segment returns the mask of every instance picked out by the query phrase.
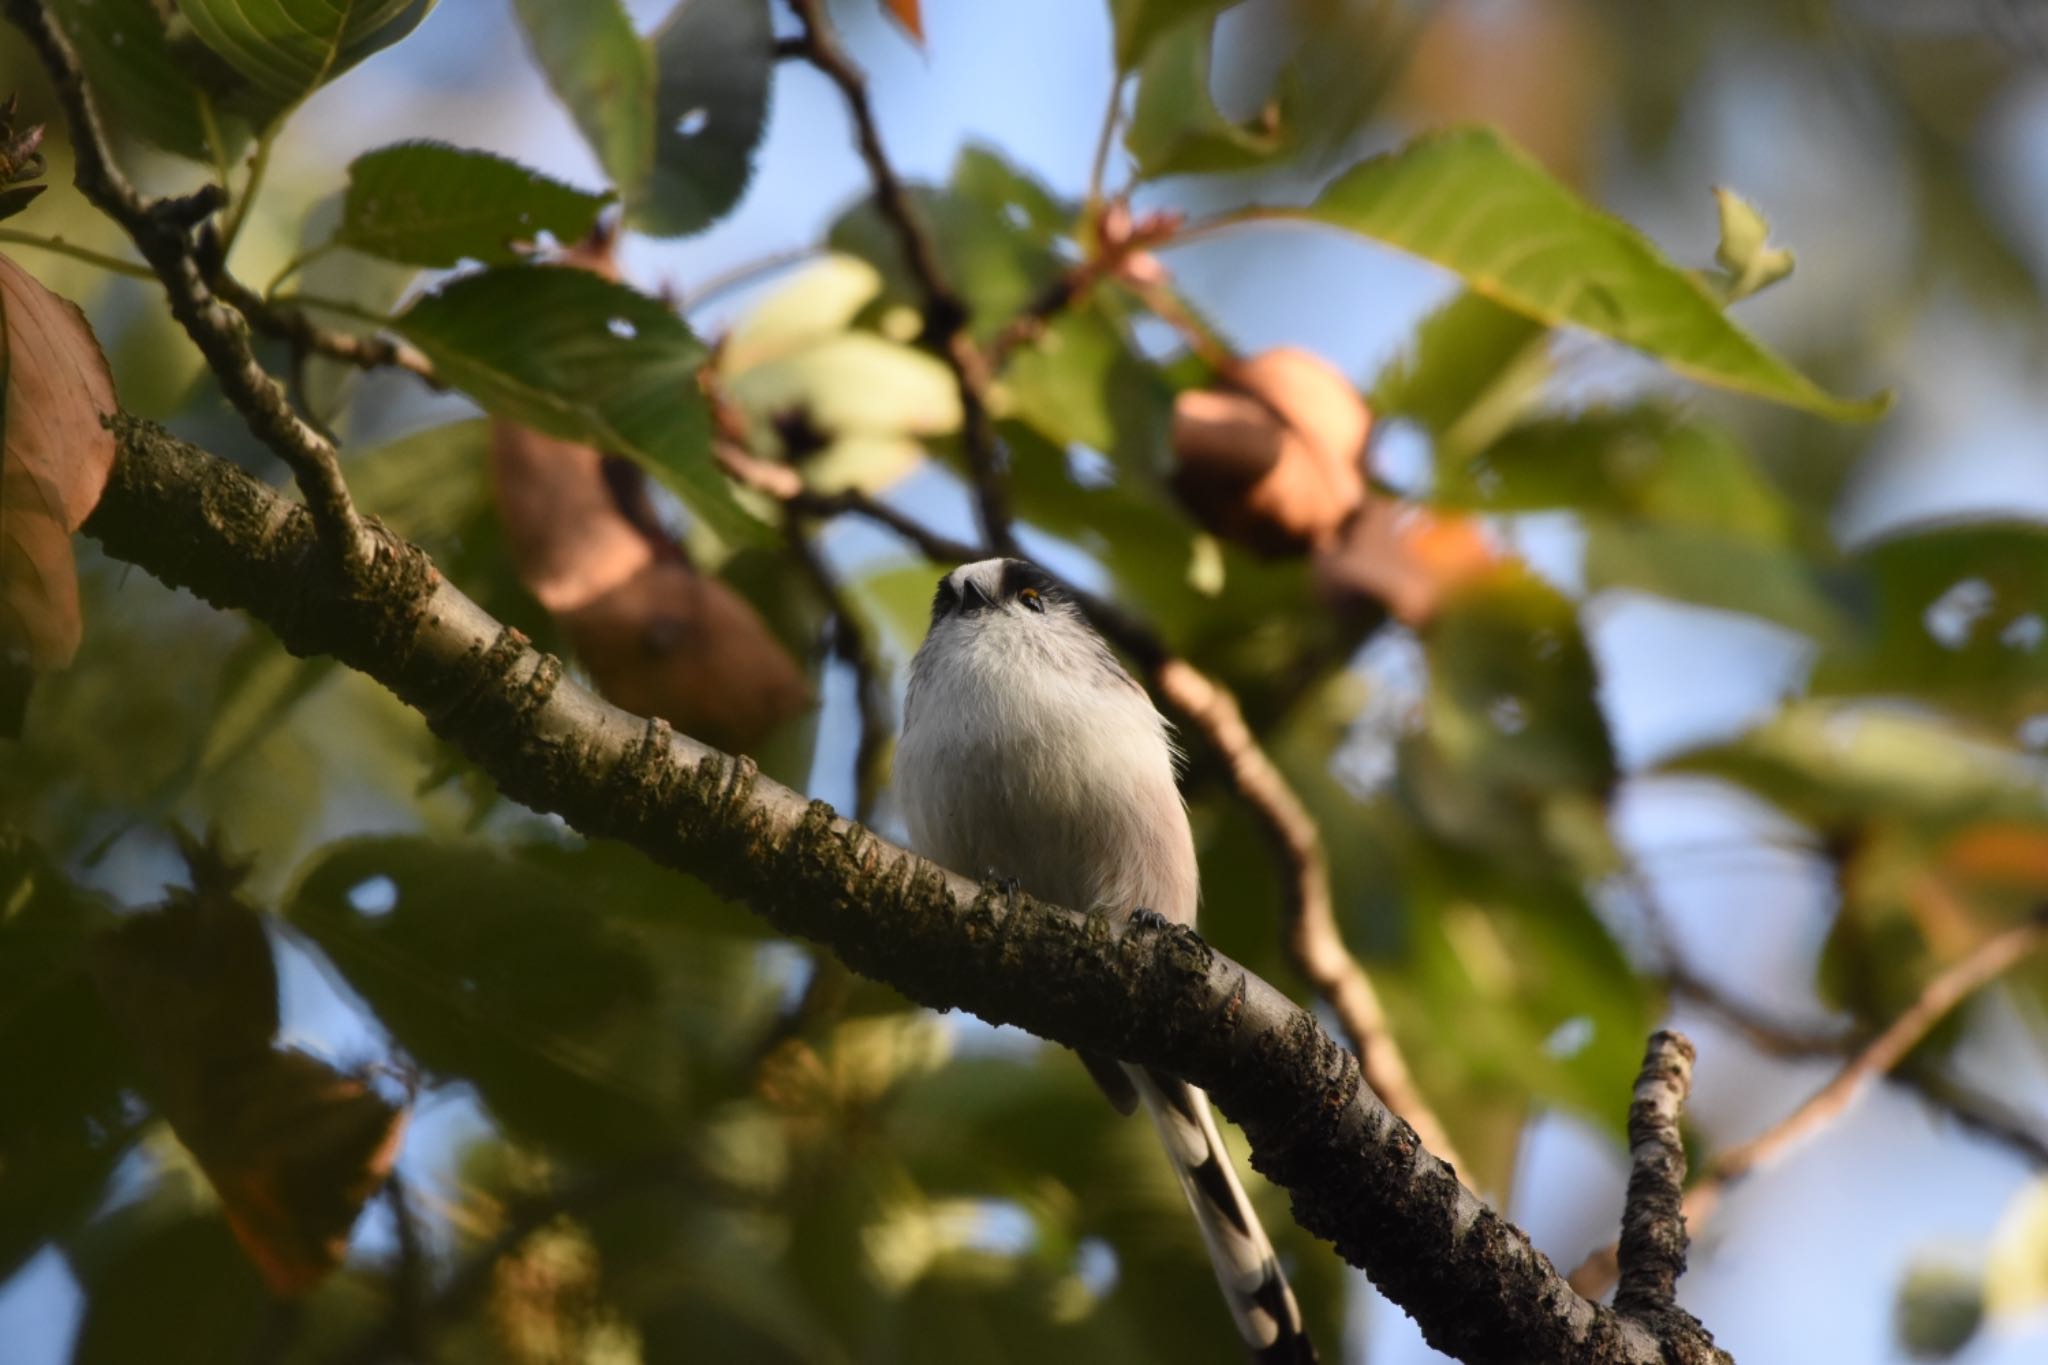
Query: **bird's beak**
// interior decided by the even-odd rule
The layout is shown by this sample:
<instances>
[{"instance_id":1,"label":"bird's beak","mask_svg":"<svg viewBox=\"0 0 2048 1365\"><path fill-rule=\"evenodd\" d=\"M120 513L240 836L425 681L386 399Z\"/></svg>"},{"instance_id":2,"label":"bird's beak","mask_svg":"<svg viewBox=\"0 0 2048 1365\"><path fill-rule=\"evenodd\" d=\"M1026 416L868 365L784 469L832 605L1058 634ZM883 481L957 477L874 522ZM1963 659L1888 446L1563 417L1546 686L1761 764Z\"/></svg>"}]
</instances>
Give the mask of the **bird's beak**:
<instances>
[{"instance_id":1,"label":"bird's beak","mask_svg":"<svg viewBox=\"0 0 2048 1365\"><path fill-rule=\"evenodd\" d=\"M979 582L969 579L962 583L962 600L961 609L963 613L983 609L993 605L993 601Z\"/></svg>"}]
</instances>

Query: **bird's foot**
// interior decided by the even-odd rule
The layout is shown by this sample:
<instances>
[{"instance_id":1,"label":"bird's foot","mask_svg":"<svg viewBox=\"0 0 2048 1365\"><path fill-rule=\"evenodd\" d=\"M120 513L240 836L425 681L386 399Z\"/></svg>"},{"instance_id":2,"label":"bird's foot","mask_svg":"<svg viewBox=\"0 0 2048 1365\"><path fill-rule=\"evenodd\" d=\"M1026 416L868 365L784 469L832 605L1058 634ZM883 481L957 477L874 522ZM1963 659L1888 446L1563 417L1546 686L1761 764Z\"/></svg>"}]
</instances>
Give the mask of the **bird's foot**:
<instances>
[{"instance_id":1,"label":"bird's foot","mask_svg":"<svg viewBox=\"0 0 2048 1365\"><path fill-rule=\"evenodd\" d=\"M1154 910L1143 906L1132 909L1126 922L1130 927L1154 931L1172 928L1174 923Z\"/></svg>"}]
</instances>

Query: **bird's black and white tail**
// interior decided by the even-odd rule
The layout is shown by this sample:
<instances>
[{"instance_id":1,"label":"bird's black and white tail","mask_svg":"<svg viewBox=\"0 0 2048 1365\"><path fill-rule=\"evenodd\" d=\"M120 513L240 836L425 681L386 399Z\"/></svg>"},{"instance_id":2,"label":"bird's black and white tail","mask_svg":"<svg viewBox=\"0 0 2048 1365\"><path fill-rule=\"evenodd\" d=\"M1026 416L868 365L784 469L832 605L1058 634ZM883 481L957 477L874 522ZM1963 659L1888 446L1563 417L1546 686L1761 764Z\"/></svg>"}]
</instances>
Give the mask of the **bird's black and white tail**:
<instances>
[{"instance_id":1,"label":"bird's black and white tail","mask_svg":"<svg viewBox=\"0 0 2048 1365\"><path fill-rule=\"evenodd\" d=\"M1205 1093L1167 1074L1136 1067L1125 1068L1158 1130L1192 1208L1226 1302L1253 1359L1265 1365L1306 1365L1317 1360L1293 1293L1231 1163Z\"/></svg>"}]
</instances>

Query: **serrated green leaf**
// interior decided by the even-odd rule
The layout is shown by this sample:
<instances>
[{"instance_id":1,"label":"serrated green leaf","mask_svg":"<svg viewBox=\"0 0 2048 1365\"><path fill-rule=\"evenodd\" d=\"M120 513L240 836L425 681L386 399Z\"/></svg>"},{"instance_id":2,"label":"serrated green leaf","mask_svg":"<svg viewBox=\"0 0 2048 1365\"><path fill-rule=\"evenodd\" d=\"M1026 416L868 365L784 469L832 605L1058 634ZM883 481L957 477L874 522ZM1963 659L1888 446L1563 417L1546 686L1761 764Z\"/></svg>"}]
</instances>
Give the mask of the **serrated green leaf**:
<instances>
[{"instance_id":1,"label":"serrated green leaf","mask_svg":"<svg viewBox=\"0 0 2048 1365\"><path fill-rule=\"evenodd\" d=\"M1290 143L1277 101L1244 123L1233 122L1218 110L1211 95L1213 16L1199 15L1168 30L1153 40L1138 69L1136 92L1124 142L1136 163L1140 178L1153 179L1172 175L1236 171L1256 166L1286 151Z\"/></svg>"},{"instance_id":2,"label":"serrated green leaf","mask_svg":"<svg viewBox=\"0 0 2048 1365\"><path fill-rule=\"evenodd\" d=\"M191 25L193 33L246 83L235 102L247 108L260 125L267 125L325 83L410 33L432 9L437 0L177 0L179 11Z\"/></svg>"},{"instance_id":3,"label":"serrated green leaf","mask_svg":"<svg viewBox=\"0 0 2048 1365\"><path fill-rule=\"evenodd\" d=\"M637 35L630 17L619 0L514 0L514 8L541 68L614 185L624 193L642 185L654 163L655 60L652 48Z\"/></svg>"},{"instance_id":4,"label":"serrated green leaf","mask_svg":"<svg viewBox=\"0 0 2048 1365\"><path fill-rule=\"evenodd\" d=\"M439 374L494 415L637 460L667 484L724 537L758 539L762 528L740 508L711 458L709 418L696 378L707 352L685 323L660 301L582 270L557 266L496 267L460 278L413 304L392 326L431 358Z\"/></svg>"},{"instance_id":5,"label":"serrated green leaf","mask_svg":"<svg viewBox=\"0 0 2048 1365\"><path fill-rule=\"evenodd\" d=\"M584 193L500 156L434 142L408 142L367 152L352 161L336 242L378 257L423 266L453 266L466 259L492 264L511 264L522 258L514 244L532 244L543 232L566 244L584 238L614 195Z\"/></svg>"},{"instance_id":6,"label":"serrated green leaf","mask_svg":"<svg viewBox=\"0 0 2048 1365\"><path fill-rule=\"evenodd\" d=\"M1252 209L1246 216L1316 220L1410 252L1458 274L1473 291L1514 312L1546 324L1576 326L1636 348L1691 379L1843 421L1873 419L1888 406L1888 394L1856 401L1830 395L1733 323L1701 280L1671 263L1636 229L1588 206L1529 158L1489 129L1469 128L1428 135L1400 150L1365 161L1338 178L1308 207Z\"/></svg>"},{"instance_id":7,"label":"serrated green leaf","mask_svg":"<svg viewBox=\"0 0 2048 1365\"><path fill-rule=\"evenodd\" d=\"M764 130L775 59L773 25L767 0L684 0L652 39L657 79L654 103L654 147L651 174L644 184L626 186L629 221L654 236L672 237L697 231L713 223L736 204L751 178L754 153Z\"/></svg>"}]
</instances>

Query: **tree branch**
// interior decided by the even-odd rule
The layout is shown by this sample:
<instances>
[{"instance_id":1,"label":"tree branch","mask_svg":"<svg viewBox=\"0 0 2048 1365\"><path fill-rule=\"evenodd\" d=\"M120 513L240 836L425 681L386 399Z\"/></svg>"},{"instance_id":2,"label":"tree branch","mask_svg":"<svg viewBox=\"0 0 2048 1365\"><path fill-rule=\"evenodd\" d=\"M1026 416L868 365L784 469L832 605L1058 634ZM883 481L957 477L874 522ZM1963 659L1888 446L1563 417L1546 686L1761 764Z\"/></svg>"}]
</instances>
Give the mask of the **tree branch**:
<instances>
[{"instance_id":1,"label":"tree branch","mask_svg":"<svg viewBox=\"0 0 2048 1365\"><path fill-rule=\"evenodd\" d=\"M1868 1081L1893 1072L1955 1006L2048 942L2048 909L2042 909L2023 922L1992 937L1929 981L1918 998L1884 1029L1851 1056L1829 1081L1777 1124L1755 1138L1719 1153L1684 1197L1684 1216L1694 1227L1712 1215L1730 1186L1816 1133L1843 1112ZM1619 1265L1614 1245L1593 1252L1569 1276L1579 1293L1595 1297L1616 1281Z\"/></svg>"},{"instance_id":2,"label":"tree branch","mask_svg":"<svg viewBox=\"0 0 2048 1365\"><path fill-rule=\"evenodd\" d=\"M906 187L886 155L862 72L850 61L826 14L823 0L790 0L790 7L802 26L797 53L839 88L853 123L858 149L868 171L878 209L895 234L899 247L924 299L925 331L954 376L961 403L964 440L984 541L1002 556L1020 556L997 435L987 403L989 365L967 329L971 311L947 278L935 242L910 201Z\"/></svg>"},{"instance_id":3,"label":"tree branch","mask_svg":"<svg viewBox=\"0 0 2048 1365\"><path fill-rule=\"evenodd\" d=\"M1675 1308L1676 1282L1685 1270L1687 1240L1681 1203L1687 1163L1679 1128L1680 1113L1691 1087L1695 1051L1688 1039L1676 1032L1658 1031L1649 1040L1628 1116L1632 1168L1627 1190L1618 1255L1620 1283L1615 1300L1617 1310L1641 1317Z\"/></svg>"},{"instance_id":4,"label":"tree branch","mask_svg":"<svg viewBox=\"0 0 2048 1365\"><path fill-rule=\"evenodd\" d=\"M354 509L333 445L293 410L283 390L256 359L239 316L214 295L191 235L193 227L219 206L223 190L213 185L186 199L147 201L117 167L86 87L77 55L45 5L36 0L6 0L6 16L28 39L47 70L69 124L75 159L74 183L88 200L126 231L165 289L171 312L202 353L228 401L241 413L256 437L291 469L322 536L351 571L364 572L372 543Z\"/></svg>"},{"instance_id":5,"label":"tree branch","mask_svg":"<svg viewBox=\"0 0 2048 1365\"><path fill-rule=\"evenodd\" d=\"M1469 1362L1547 1360L1650 1365L1670 1359L1724 1359L1696 1329L1668 1323L1652 1328L1577 1296L1519 1230L1468 1192L1360 1080L1357 1064L1302 1008L1185 929L1144 924L1117 933L1106 921L977 887L757 775L755 768L604 703L447 583L420 550L368 525L378 544L368 575L347 579L322 554L309 515L234 468L144 422L116 419L119 454L103 499L85 528L111 552L220 607L246 610L272 627L294 654L330 654L382 682L523 804L559 814L590 838L617 838L751 906L778 929L828 946L850 966L938 1009L962 1008L1063 1043L1165 1068L1204 1087L1249 1136L1255 1166L1291 1192L1295 1216L1416 1317L1432 1344Z\"/></svg>"}]
</instances>

